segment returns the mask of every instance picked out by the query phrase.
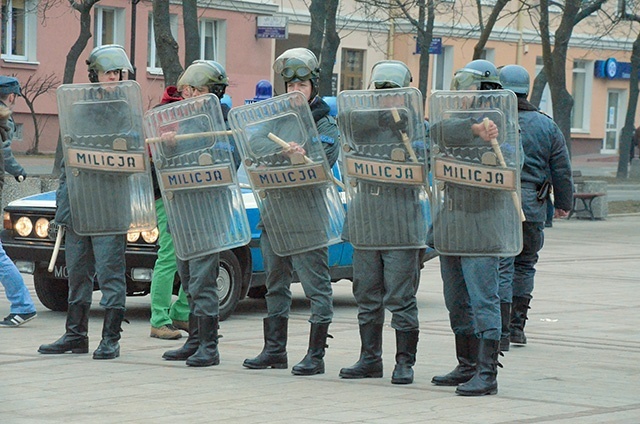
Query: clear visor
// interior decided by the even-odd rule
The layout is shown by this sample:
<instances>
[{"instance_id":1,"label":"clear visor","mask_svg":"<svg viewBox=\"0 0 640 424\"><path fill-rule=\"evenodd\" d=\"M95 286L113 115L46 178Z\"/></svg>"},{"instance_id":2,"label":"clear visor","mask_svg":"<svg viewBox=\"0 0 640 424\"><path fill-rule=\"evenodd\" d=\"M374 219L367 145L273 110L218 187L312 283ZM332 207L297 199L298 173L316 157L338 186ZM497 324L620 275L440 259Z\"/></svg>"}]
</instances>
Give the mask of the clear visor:
<instances>
[{"instance_id":1,"label":"clear visor","mask_svg":"<svg viewBox=\"0 0 640 424\"><path fill-rule=\"evenodd\" d=\"M480 79L481 73L475 74L475 72L465 70L456 72L451 83L451 90L457 91L460 90L480 90L481 81Z\"/></svg>"},{"instance_id":2,"label":"clear visor","mask_svg":"<svg viewBox=\"0 0 640 424\"><path fill-rule=\"evenodd\" d=\"M94 59L94 65L95 69L103 72L107 72L117 70L126 70L133 73L133 68L124 51L120 49L112 49L99 52Z\"/></svg>"}]
</instances>

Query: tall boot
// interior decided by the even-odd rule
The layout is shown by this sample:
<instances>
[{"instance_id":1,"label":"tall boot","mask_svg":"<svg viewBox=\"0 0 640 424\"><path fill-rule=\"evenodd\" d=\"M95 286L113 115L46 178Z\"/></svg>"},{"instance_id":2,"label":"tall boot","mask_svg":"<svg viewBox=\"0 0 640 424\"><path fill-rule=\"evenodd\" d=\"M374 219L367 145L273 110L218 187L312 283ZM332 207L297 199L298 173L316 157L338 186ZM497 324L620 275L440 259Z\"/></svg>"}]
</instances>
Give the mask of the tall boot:
<instances>
[{"instance_id":1,"label":"tall boot","mask_svg":"<svg viewBox=\"0 0 640 424\"><path fill-rule=\"evenodd\" d=\"M288 318L282 317L268 317L263 320L264 345L263 349L257 357L249 359L245 359L242 366L252 369L264 369L268 368L281 369L286 369L288 366L287 354L286 350L288 327Z\"/></svg>"},{"instance_id":2,"label":"tall boot","mask_svg":"<svg viewBox=\"0 0 640 424\"><path fill-rule=\"evenodd\" d=\"M500 347L500 351L503 352L509 351L510 341L510 330L511 308L511 303L500 303L501 315L501 330Z\"/></svg>"},{"instance_id":3,"label":"tall boot","mask_svg":"<svg viewBox=\"0 0 640 424\"><path fill-rule=\"evenodd\" d=\"M391 384L409 384L413 383L414 376L414 372L412 368L415 364L419 331L420 330L402 331L396 330L396 364L392 376Z\"/></svg>"},{"instance_id":4,"label":"tall boot","mask_svg":"<svg viewBox=\"0 0 640 424\"><path fill-rule=\"evenodd\" d=\"M340 369L339 377L347 379L374 378L381 378L383 375L382 350L382 334L383 324L367 323L369 324L361 324L359 328L361 341L361 353L359 359L353 366Z\"/></svg>"},{"instance_id":5,"label":"tall boot","mask_svg":"<svg viewBox=\"0 0 640 424\"><path fill-rule=\"evenodd\" d=\"M463 396L477 396L498 394L497 375L499 340L479 339L479 347L476 372L472 379L465 383L459 385L456 390L456 393Z\"/></svg>"},{"instance_id":6,"label":"tall boot","mask_svg":"<svg viewBox=\"0 0 640 424\"><path fill-rule=\"evenodd\" d=\"M328 347L326 343L328 335L328 331L329 323L315 324L312 323L311 326L309 340L309 347L306 356L296 365L292 369L292 374L297 375L308 375L323 374L325 370L324 362L323 358L325 354L325 348Z\"/></svg>"},{"instance_id":7,"label":"tall boot","mask_svg":"<svg viewBox=\"0 0 640 424\"><path fill-rule=\"evenodd\" d=\"M62 354L68 352L76 354L81 354L88 353L88 324L90 304L69 304L68 307L66 322L66 331L64 335L56 341L50 344L44 344L39 347L38 352L44 354Z\"/></svg>"},{"instance_id":8,"label":"tall boot","mask_svg":"<svg viewBox=\"0 0 640 424\"><path fill-rule=\"evenodd\" d=\"M199 339L199 346L196 352L186 360L186 365L196 367L204 367L218 365L220 361L218 347L218 326L219 320L218 316L197 316Z\"/></svg>"},{"instance_id":9,"label":"tall boot","mask_svg":"<svg viewBox=\"0 0 640 424\"><path fill-rule=\"evenodd\" d=\"M190 313L189 318L189 335L183 346L177 349L166 351L162 356L163 359L173 361L185 361L197 351L200 344L199 339L198 321L196 316Z\"/></svg>"},{"instance_id":10,"label":"tall boot","mask_svg":"<svg viewBox=\"0 0 640 424\"><path fill-rule=\"evenodd\" d=\"M447 374L442 376L434 376L431 381L433 385L442 386L454 386L469 381L474 375L476 371L476 365L478 353L479 339L474 335L455 334L456 355L458 362L456 368Z\"/></svg>"},{"instance_id":11,"label":"tall boot","mask_svg":"<svg viewBox=\"0 0 640 424\"><path fill-rule=\"evenodd\" d=\"M513 301L511 314L510 331L510 342L514 344L526 344L527 340L524 329L526 323L530 300L529 298L519 297L513 297Z\"/></svg>"},{"instance_id":12,"label":"tall boot","mask_svg":"<svg viewBox=\"0 0 640 424\"><path fill-rule=\"evenodd\" d=\"M119 342L120 338L120 334L122 330L121 325L124 318L125 309L107 308L105 312L102 334L102 339L98 347L93 354L93 359L113 359L120 356L120 347Z\"/></svg>"}]
</instances>

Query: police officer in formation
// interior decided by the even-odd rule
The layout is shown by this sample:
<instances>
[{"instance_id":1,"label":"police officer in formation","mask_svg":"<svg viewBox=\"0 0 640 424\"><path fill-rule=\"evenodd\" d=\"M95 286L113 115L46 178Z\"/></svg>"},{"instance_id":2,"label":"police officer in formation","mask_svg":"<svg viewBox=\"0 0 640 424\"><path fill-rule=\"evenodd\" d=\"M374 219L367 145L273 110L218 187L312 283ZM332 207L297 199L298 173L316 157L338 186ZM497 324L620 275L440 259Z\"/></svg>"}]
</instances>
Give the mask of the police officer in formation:
<instances>
[{"instance_id":1,"label":"police officer in formation","mask_svg":"<svg viewBox=\"0 0 640 424\"><path fill-rule=\"evenodd\" d=\"M518 65L507 65L500 69L499 77L503 88L514 92L518 99L518 119L520 128L521 142L525 154L521 175L521 195L522 207L527 220L522 223L523 241L523 249L516 257L502 258L500 289L502 324L501 351L509 350L509 343L526 344L527 340L524 331L525 324L534 286L535 266L538 260L538 253L543 246L547 204L550 187L553 187L555 211L555 217L566 217L572 208L573 190L571 163L563 134L552 119L540 111L527 100L530 83L529 75L525 68Z\"/></svg>"},{"instance_id":2,"label":"police officer in formation","mask_svg":"<svg viewBox=\"0 0 640 424\"><path fill-rule=\"evenodd\" d=\"M333 314L332 292L328 261L328 248L324 247L298 254L279 256L273 250L268 229L263 228L260 243L266 275L266 300L268 316L263 320L264 346L260 354L243 362L243 366L250 369L287 368L288 364L286 348L291 297L290 285L295 271L300 280L306 296L310 301L311 308L309 346L306 356L292 368L292 375L311 375L324 373L324 358L328 330ZM273 68L283 79L287 92L298 91L306 95L327 158L331 167L336 162L339 153L338 130L335 120L329 115L330 108L318 95L319 62L316 57L310 50L303 48L295 48L286 51L275 60ZM304 154L303 148L295 143L290 143L291 152Z\"/></svg>"},{"instance_id":3,"label":"police officer in formation","mask_svg":"<svg viewBox=\"0 0 640 424\"><path fill-rule=\"evenodd\" d=\"M220 253L218 252L187 260L177 259L177 267L183 289L186 293L189 306L189 337L181 348L165 352L162 357L166 360L175 361L186 361L187 366L198 367L214 366L219 364L218 338L219 318L219 302L217 280L219 272ZM228 85L228 79L226 71L222 65L215 61L197 60L188 67L178 79L177 86L184 99L188 99L209 93L215 94L218 99L222 98ZM169 142L175 137L175 133L165 133L162 138ZM229 109L225 104L223 108L225 121ZM233 149L232 145L227 147Z\"/></svg>"},{"instance_id":4,"label":"police officer in formation","mask_svg":"<svg viewBox=\"0 0 640 424\"><path fill-rule=\"evenodd\" d=\"M500 301L498 295L498 269L500 257L496 256L482 256L481 251L488 248L489 237L483 236L484 212L481 208L494 208L494 197L486 201L480 199L488 194L488 190L446 183L444 205L451 205L456 214L452 219L479 220L483 222L469 222L469 228L478 228L478 238L482 241L478 248L478 256L459 256L440 253L440 265L444 297L454 335L458 365L448 374L432 377L432 383L439 386L457 386L456 393L467 396L476 396L497 393L497 359L500 336ZM431 125L431 136L438 140L443 140L451 146L466 145L465 149L477 149L479 154L491 150L489 142L499 136L497 125L491 121L486 124L471 117L467 119L446 120ZM493 64L485 60L474 60L455 73L452 83L452 90L492 90L501 88L497 70ZM441 237L449 238L457 236L444 232ZM438 217L434 217L434 227L437 223ZM461 150L455 154L468 154ZM490 213L500 213L496 210Z\"/></svg>"},{"instance_id":5,"label":"police officer in formation","mask_svg":"<svg viewBox=\"0 0 640 424\"><path fill-rule=\"evenodd\" d=\"M416 293L419 283L421 249L425 246L426 218L423 214L426 198L424 186L390 182L383 182L349 177L349 184L358 184L351 194L343 238L354 243L353 266L353 293L358 305L358 320L361 343L360 359L354 365L340 369L339 377L347 379L378 378L383 377L382 338L386 308L392 313L391 325L395 329L396 341L396 363L391 380L393 384L411 384L414 378L413 367L415 363L419 331L419 325ZM399 121L394 120L391 109L361 113L350 122L353 139L353 152L365 160L369 155L387 158L390 165L393 152L403 151L403 138L409 130L407 117L398 114ZM408 66L399 61L385 60L375 64L372 69L370 86L378 90L408 87L412 79ZM423 147L417 157L424 164L424 138L418 142ZM341 129L349 116L340 114ZM392 95L380 101L394 101ZM386 104L392 109L403 105ZM405 151L407 160L410 154Z\"/></svg>"},{"instance_id":6,"label":"police officer in formation","mask_svg":"<svg viewBox=\"0 0 640 424\"><path fill-rule=\"evenodd\" d=\"M88 323L94 283L93 278L95 273L102 294L101 305L105 310L101 342L93 354L93 359L114 359L120 355L119 342L122 322L124 318L126 293L125 262L126 234L91 236L81 236L74 231L74 224L71 214L65 167L63 161L59 187L56 193L57 208L55 218L55 224L66 228L65 243L65 253L69 288L66 330L62 337L50 344L41 345L38 350L41 354L88 353ZM90 83L116 82L123 80L123 71L134 71L123 48L118 45L104 45L94 48L87 61ZM114 117L103 117L109 119Z\"/></svg>"}]
</instances>

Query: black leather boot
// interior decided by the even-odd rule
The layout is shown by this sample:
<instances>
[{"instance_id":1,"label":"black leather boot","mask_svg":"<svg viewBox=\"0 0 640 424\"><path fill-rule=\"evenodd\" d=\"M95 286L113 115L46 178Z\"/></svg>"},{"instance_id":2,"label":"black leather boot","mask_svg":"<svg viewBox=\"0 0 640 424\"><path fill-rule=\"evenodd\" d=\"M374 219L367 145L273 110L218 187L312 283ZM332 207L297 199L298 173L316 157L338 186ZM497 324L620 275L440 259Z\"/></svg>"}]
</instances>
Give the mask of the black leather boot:
<instances>
[{"instance_id":1,"label":"black leather boot","mask_svg":"<svg viewBox=\"0 0 640 424\"><path fill-rule=\"evenodd\" d=\"M81 354L88 353L88 324L90 304L69 304L68 307L66 322L66 331L64 335L56 341L50 344L44 344L39 347L38 352L44 354L62 354L68 352L76 354Z\"/></svg>"},{"instance_id":2,"label":"black leather boot","mask_svg":"<svg viewBox=\"0 0 640 424\"><path fill-rule=\"evenodd\" d=\"M191 313L189 316L189 335L183 346L177 349L166 351L162 356L163 359L173 361L185 361L197 351L200 344L199 339L198 321L196 316Z\"/></svg>"},{"instance_id":3,"label":"black leather boot","mask_svg":"<svg viewBox=\"0 0 640 424\"><path fill-rule=\"evenodd\" d=\"M500 351L503 352L509 351L510 341L510 330L511 308L511 303L500 303L501 315L501 330L500 347Z\"/></svg>"},{"instance_id":4,"label":"black leather boot","mask_svg":"<svg viewBox=\"0 0 640 424\"><path fill-rule=\"evenodd\" d=\"M328 331L329 323L324 323L322 324L311 324L309 343L309 347L306 356L296 365L292 369L292 374L297 375L308 375L323 374L325 370L324 362L323 358L325 354L325 348L328 347L326 343L328 335Z\"/></svg>"},{"instance_id":5,"label":"black leather boot","mask_svg":"<svg viewBox=\"0 0 640 424\"><path fill-rule=\"evenodd\" d=\"M412 368L415 364L419 332L419 330L405 331L396 330L396 364L392 376L391 384L409 384L413 383L414 376L414 372Z\"/></svg>"},{"instance_id":6,"label":"black leather boot","mask_svg":"<svg viewBox=\"0 0 640 424\"><path fill-rule=\"evenodd\" d=\"M353 366L340 369L339 377L347 379L374 378L381 378L383 375L382 350L382 333L383 325L370 323L368 324L360 325L361 351L360 358Z\"/></svg>"},{"instance_id":7,"label":"black leather boot","mask_svg":"<svg viewBox=\"0 0 640 424\"><path fill-rule=\"evenodd\" d=\"M124 318L125 309L107 308L105 312L102 334L102 339L98 347L93 354L93 359L114 359L120 356L120 347L119 342L120 338L120 334L122 330L121 325Z\"/></svg>"},{"instance_id":8,"label":"black leather boot","mask_svg":"<svg viewBox=\"0 0 640 424\"><path fill-rule=\"evenodd\" d=\"M199 346L196 352L186 360L186 365L194 367L204 367L218 365L220 361L218 347L218 316L197 316L199 339Z\"/></svg>"},{"instance_id":9,"label":"black leather boot","mask_svg":"<svg viewBox=\"0 0 640 424\"><path fill-rule=\"evenodd\" d=\"M287 354L286 350L288 327L288 318L280 317L268 317L263 319L264 346L262 351L256 358L246 359L243 363L244 367L252 369L264 369L269 368L282 369L286 369L288 366Z\"/></svg>"},{"instance_id":10,"label":"black leather boot","mask_svg":"<svg viewBox=\"0 0 640 424\"><path fill-rule=\"evenodd\" d=\"M513 297L510 327L510 342L514 344L526 344L527 340L524 329L526 323L530 300L529 298L519 297Z\"/></svg>"},{"instance_id":11,"label":"black leather boot","mask_svg":"<svg viewBox=\"0 0 640 424\"><path fill-rule=\"evenodd\" d=\"M492 395L497 394L498 390L497 377L497 367L499 366L497 358L499 353L499 340L479 339L479 347L476 372L472 379L465 383L459 385L456 390L456 393L463 396L473 396Z\"/></svg>"},{"instance_id":12,"label":"black leather boot","mask_svg":"<svg viewBox=\"0 0 640 424\"><path fill-rule=\"evenodd\" d=\"M434 376L431 381L433 385L442 386L455 386L468 381L473 377L476 371L476 364L478 353L479 339L474 335L467 335L455 334L456 355L458 360L458 365L448 374L441 376Z\"/></svg>"}]
</instances>

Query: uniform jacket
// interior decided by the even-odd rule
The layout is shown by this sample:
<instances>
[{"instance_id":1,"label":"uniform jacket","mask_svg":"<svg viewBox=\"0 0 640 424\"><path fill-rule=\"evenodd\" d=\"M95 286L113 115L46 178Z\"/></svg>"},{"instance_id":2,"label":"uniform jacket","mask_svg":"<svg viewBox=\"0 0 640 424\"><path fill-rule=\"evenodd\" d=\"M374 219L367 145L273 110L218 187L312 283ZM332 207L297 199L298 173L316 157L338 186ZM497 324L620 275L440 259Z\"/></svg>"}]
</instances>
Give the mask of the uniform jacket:
<instances>
[{"instance_id":1,"label":"uniform jacket","mask_svg":"<svg viewBox=\"0 0 640 424\"><path fill-rule=\"evenodd\" d=\"M4 173L6 172L15 177L22 175L26 175L24 168L19 164L13 155L11 148L11 145L15 130L15 124L12 117L12 112L4 103L0 102L0 135L2 139L2 157L0 163L0 191L4 183Z\"/></svg>"},{"instance_id":2,"label":"uniform jacket","mask_svg":"<svg viewBox=\"0 0 640 424\"><path fill-rule=\"evenodd\" d=\"M537 200L536 191L550 177L553 187L555 207L566 211L571 210L573 202L573 189L571 165L569 156L564 137L559 128L551 118L541 112L524 98L518 98L518 118L521 131L521 143L525 154L523 167L521 172L522 194L522 204L527 221L536 222L544 222L546 218L546 202Z\"/></svg>"}]
</instances>

